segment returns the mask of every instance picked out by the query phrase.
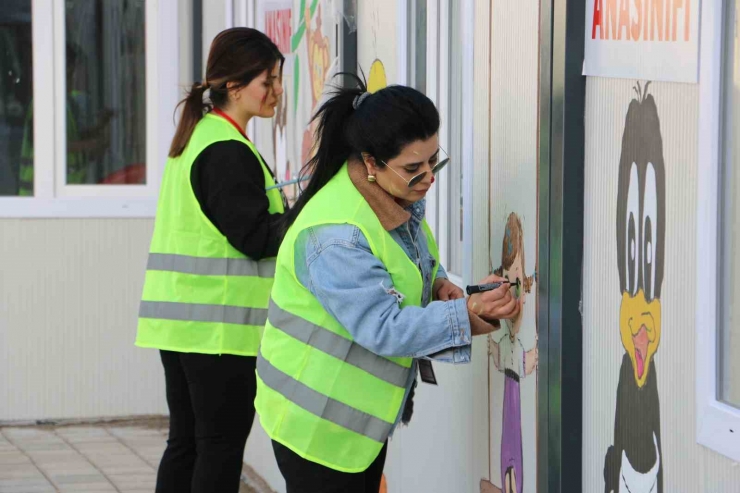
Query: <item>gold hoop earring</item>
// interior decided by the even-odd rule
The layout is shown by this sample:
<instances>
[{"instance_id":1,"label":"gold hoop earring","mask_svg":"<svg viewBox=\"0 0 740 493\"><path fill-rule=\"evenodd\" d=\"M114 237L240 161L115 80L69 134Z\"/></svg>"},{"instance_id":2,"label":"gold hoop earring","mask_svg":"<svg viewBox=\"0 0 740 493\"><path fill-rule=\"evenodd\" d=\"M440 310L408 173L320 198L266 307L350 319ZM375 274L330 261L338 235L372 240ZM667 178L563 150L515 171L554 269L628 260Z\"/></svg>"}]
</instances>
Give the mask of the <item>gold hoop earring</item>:
<instances>
[{"instance_id":1,"label":"gold hoop earring","mask_svg":"<svg viewBox=\"0 0 740 493\"><path fill-rule=\"evenodd\" d=\"M375 183L376 181L376 177L373 175L368 175L367 180L368 182Z\"/></svg>"}]
</instances>

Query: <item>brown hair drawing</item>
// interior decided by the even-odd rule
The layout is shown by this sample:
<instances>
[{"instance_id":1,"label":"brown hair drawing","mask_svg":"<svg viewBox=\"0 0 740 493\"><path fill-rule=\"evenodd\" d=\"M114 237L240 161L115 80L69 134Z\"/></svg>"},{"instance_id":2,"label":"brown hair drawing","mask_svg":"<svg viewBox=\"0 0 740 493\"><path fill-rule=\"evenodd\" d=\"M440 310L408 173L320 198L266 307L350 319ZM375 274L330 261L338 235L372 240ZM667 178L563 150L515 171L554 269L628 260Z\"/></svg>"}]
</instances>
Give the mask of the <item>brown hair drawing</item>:
<instances>
[{"instance_id":1,"label":"brown hair drawing","mask_svg":"<svg viewBox=\"0 0 740 493\"><path fill-rule=\"evenodd\" d=\"M502 246L502 251L501 266L493 272L497 275L502 276L504 271L510 269L514 263L517 255L520 255L522 270L526 274L526 265L523 238L523 231L521 221L516 213L513 212L508 215ZM522 287L526 293L530 293L536 274L532 276L525 276L521 279ZM510 280L515 282L515 279Z\"/></svg>"}]
</instances>

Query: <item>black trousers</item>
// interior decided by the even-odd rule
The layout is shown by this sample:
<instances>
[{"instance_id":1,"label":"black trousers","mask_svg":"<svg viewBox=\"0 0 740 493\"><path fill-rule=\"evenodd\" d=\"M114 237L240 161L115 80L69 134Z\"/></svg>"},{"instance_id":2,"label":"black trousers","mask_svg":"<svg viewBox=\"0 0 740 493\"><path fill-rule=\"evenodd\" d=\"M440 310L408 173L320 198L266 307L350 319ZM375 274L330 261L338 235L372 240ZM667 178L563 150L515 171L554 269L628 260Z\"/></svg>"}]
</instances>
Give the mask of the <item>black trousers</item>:
<instances>
[{"instance_id":1,"label":"black trousers","mask_svg":"<svg viewBox=\"0 0 740 493\"><path fill-rule=\"evenodd\" d=\"M170 412L169 438L157 475L156 493L238 493L245 445L255 416L254 403L256 388L255 366L257 358L231 355L213 355L160 351L165 373L167 402Z\"/></svg>"},{"instance_id":2,"label":"black trousers","mask_svg":"<svg viewBox=\"0 0 740 493\"><path fill-rule=\"evenodd\" d=\"M375 460L365 471L358 473L344 473L313 462L301 457L288 448L277 442L272 441L274 451L278 466L286 482L287 493L379 493L380 486L387 450L387 441Z\"/></svg>"}]
</instances>

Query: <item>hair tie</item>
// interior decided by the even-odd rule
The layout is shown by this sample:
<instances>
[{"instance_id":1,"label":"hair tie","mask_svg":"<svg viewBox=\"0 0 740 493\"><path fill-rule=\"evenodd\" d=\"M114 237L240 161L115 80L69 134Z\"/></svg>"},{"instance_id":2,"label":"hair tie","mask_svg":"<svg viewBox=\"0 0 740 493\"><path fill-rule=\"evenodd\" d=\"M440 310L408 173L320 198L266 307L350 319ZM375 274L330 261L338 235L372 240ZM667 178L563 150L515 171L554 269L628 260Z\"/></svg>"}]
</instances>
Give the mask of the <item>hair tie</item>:
<instances>
[{"instance_id":1,"label":"hair tie","mask_svg":"<svg viewBox=\"0 0 740 493\"><path fill-rule=\"evenodd\" d=\"M353 103L353 107L356 111L362 103L370 94L369 92L365 92L355 97Z\"/></svg>"}]
</instances>

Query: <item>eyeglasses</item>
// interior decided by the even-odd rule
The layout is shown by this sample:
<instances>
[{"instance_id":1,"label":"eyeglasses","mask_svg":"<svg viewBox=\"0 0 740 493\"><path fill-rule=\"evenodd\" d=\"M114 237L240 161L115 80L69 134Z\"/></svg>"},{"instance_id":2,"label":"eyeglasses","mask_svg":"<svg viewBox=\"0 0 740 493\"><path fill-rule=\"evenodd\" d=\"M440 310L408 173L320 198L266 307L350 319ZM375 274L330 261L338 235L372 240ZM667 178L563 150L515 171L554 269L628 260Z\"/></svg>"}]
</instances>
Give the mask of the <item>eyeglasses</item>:
<instances>
[{"instance_id":1,"label":"eyeglasses","mask_svg":"<svg viewBox=\"0 0 740 493\"><path fill-rule=\"evenodd\" d=\"M449 163L450 159L446 152L439 146L437 156L439 160L431 169L432 176L435 175L440 171ZM410 189L422 181L428 172L429 171L425 171L412 177L410 180L406 180L402 175L384 161L380 160L385 164L387 168L392 170L396 174L406 183ZM440 159L443 155L444 159Z\"/></svg>"}]
</instances>

